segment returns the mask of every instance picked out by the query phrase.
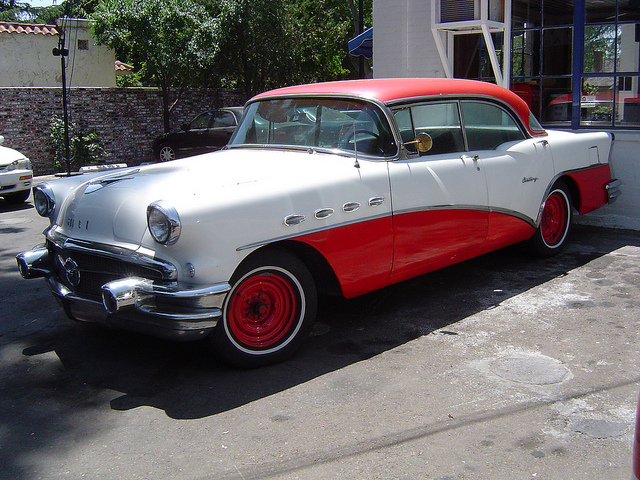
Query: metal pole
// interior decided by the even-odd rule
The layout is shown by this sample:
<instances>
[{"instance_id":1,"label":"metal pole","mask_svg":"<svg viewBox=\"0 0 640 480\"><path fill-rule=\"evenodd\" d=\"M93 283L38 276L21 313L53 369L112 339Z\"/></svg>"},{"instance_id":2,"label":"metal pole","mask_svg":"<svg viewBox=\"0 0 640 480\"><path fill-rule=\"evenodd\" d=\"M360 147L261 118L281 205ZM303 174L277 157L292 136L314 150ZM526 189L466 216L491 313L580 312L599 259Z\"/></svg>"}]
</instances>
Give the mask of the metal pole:
<instances>
[{"instance_id":1,"label":"metal pole","mask_svg":"<svg viewBox=\"0 0 640 480\"><path fill-rule=\"evenodd\" d=\"M71 161L70 148L69 129L68 106L65 57L68 56L69 50L64 48L65 44L65 31L62 22L60 25L59 43L58 48L54 48L52 52L54 56L60 56L61 60L62 90L63 119L64 141L64 160L67 164L67 176L71 176L70 165Z\"/></svg>"}]
</instances>

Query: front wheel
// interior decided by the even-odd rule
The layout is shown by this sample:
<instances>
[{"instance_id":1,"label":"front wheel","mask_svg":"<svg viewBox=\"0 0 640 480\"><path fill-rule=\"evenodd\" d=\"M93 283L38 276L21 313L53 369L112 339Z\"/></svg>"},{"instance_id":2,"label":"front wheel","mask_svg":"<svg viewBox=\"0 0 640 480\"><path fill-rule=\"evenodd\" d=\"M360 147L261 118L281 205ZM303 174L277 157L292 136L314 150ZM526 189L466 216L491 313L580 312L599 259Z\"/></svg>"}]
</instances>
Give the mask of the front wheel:
<instances>
[{"instance_id":1,"label":"front wheel","mask_svg":"<svg viewBox=\"0 0 640 480\"><path fill-rule=\"evenodd\" d=\"M531 239L531 243L535 252L540 256L545 257L549 257L558 253L563 249L568 239L572 215L571 202L567 187L563 183L559 182L552 188L545 200L539 225L534 235Z\"/></svg>"},{"instance_id":2,"label":"front wheel","mask_svg":"<svg viewBox=\"0 0 640 480\"><path fill-rule=\"evenodd\" d=\"M317 307L317 295L314 281L306 266L296 257L284 251L274 251L264 255L259 255L248 262L232 278L232 288L225 301L223 308L223 316L211 336L211 342L219 357L226 363L243 368L252 368L280 362L291 356L299 347L309 334L315 318Z\"/></svg>"}]
</instances>

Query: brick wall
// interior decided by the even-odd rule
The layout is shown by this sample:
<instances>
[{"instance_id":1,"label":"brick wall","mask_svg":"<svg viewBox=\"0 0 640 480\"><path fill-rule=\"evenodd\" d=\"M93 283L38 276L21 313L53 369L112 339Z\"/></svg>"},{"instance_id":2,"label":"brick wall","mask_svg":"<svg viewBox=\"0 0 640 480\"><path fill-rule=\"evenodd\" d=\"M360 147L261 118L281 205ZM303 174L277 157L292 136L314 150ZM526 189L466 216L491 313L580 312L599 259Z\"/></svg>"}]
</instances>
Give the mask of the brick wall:
<instances>
[{"instance_id":1,"label":"brick wall","mask_svg":"<svg viewBox=\"0 0 640 480\"><path fill-rule=\"evenodd\" d=\"M99 140L108 155L104 163L124 163L135 165L152 160L151 144L154 138L163 133L161 92L155 88L71 88L68 93L70 121L88 130L95 129L99 134ZM62 117L62 88L19 88L1 87L0 92L0 134L5 137L4 146L17 149L32 160L35 176L54 173L54 154L50 139L50 120L55 115ZM177 130L181 124L190 120L197 114L208 109L226 106L242 105L246 99L235 91L223 89L191 89L184 92L171 117L171 127Z\"/></svg>"}]
</instances>

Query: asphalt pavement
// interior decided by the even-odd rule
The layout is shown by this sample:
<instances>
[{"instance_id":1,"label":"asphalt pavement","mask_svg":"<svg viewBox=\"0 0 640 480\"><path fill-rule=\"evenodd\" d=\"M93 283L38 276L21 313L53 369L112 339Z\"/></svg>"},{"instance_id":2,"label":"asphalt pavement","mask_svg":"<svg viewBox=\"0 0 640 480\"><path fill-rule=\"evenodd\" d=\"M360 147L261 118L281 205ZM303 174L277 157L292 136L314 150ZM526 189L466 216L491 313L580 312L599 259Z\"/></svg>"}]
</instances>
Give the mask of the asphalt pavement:
<instances>
[{"instance_id":1,"label":"asphalt pavement","mask_svg":"<svg viewBox=\"0 0 640 480\"><path fill-rule=\"evenodd\" d=\"M514 246L351 300L322 299L316 329L299 354L283 364L249 371L233 370L213 360L205 343L173 343L123 332L111 331L67 320L41 280L21 280L13 256L41 242L47 221L37 216L30 203L16 209L0 200L0 411L0 478L13 480L52 479L444 479L629 479L634 418L639 387L640 232L575 226L568 249L548 261L531 257Z\"/></svg>"}]
</instances>

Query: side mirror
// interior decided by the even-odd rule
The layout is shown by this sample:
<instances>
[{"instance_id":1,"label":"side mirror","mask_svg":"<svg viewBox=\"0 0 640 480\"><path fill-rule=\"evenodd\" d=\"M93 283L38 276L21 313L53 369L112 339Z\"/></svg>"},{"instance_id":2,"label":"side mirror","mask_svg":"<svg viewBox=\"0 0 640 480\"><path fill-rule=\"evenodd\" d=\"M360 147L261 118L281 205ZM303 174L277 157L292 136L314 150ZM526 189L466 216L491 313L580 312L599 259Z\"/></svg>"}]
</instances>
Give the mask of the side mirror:
<instances>
[{"instance_id":1,"label":"side mirror","mask_svg":"<svg viewBox=\"0 0 640 480\"><path fill-rule=\"evenodd\" d=\"M190 129L190 125L187 123L185 123L181 125L181 129L184 131L188 131Z\"/></svg>"},{"instance_id":2,"label":"side mirror","mask_svg":"<svg viewBox=\"0 0 640 480\"><path fill-rule=\"evenodd\" d=\"M410 145L415 145L419 153L425 153L429 151L432 147L433 142L431 136L426 133L421 133L416 136L414 141L404 143L405 146Z\"/></svg>"}]
</instances>

